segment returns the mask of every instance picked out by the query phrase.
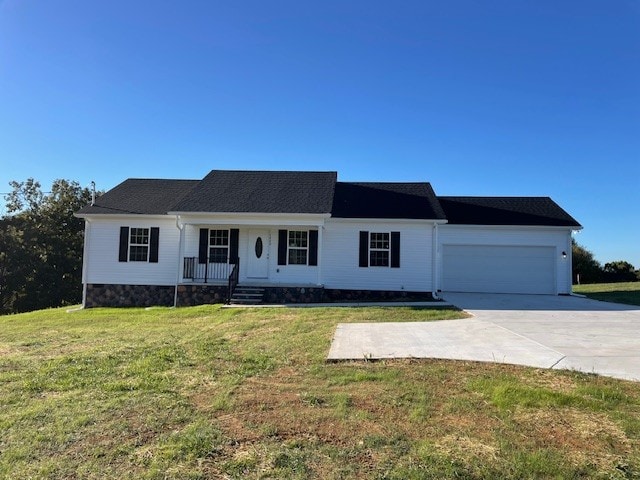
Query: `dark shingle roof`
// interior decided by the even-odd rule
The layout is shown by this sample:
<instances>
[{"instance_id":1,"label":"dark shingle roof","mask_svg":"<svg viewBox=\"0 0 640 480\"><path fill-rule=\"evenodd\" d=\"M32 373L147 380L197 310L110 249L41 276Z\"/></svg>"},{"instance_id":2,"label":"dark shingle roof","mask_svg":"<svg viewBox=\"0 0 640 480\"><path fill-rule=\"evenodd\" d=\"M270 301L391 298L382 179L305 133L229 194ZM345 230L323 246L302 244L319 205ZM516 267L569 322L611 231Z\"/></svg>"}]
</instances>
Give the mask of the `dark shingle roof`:
<instances>
[{"instance_id":1,"label":"dark shingle roof","mask_svg":"<svg viewBox=\"0 0 640 480\"><path fill-rule=\"evenodd\" d=\"M447 196L437 197L429 183L381 183L337 182L337 172L236 171L214 170L201 180L128 179L96 199L95 205L83 207L77 214L164 214L168 212L257 213L277 213L330 214L339 218L419 219L448 220L448 224L489 225L560 226L581 228L580 224L549 197L471 197Z\"/></svg>"},{"instance_id":2,"label":"dark shingle roof","mask_svg":"<svg viewBox=\"0 0 640 480\"><path fill-rule=\"evenodd\" d=\"M172 206L194 188L200 182L196 180L139 179L127 179L98 198L93 206L89 205L81 209L77 214L166 214Z\"/></svg>"},{"instance_id":3,"label":"dark shingle roof","mask_svg":"<svg viewBox=\"0 0 640 480\"><path fill-rule=\"evenodd\" d=\"M245 213L294 213L317 214L330 213L337 172L264 171L237 171L215 170L210 173L184 198L173 207L170 211L183 212L222 212Z\"/></svg>"},{"instance_id":4,"label":"dark shingle roof","mask_svg":"<svg viewBox=\"0 0 640 480\"><path fill-rule=\"evenodd\" d=\"M484 225L513 225L536 226L557 226L582 227L579 223L549 197L474 197L440 196L438 198L446 215L449 224Z\"/></svg>"},{"instance_id":5,"label":"dark shingle roof","mask_svg":"<svg viewBox=\"0 0 640 480\"><path fill-rule=\"evenodd\" d=\"M338 182L336 185L332 211L332 217L351 218L388 218L415 219L446 219L430 184L426 183L366 183Z\"/></svg>"}]
</instances>

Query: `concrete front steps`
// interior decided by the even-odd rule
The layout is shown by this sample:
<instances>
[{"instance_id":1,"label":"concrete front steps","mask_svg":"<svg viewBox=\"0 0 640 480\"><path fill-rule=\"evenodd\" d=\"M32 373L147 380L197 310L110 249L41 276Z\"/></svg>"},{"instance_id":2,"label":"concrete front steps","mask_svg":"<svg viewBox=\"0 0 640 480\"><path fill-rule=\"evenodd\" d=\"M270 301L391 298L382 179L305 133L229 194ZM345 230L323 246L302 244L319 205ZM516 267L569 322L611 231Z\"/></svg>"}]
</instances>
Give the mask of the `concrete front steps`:
<instances>
[{"instance_id":1,"label":"concrete front steps","mask_svg":"<svg viewBox=\"0 0 640 480\"><path fill-rule=\"evenodd\" d=\"M237 285L231 298L230 305L258 305L262 303L264 298L264 288L258 287L252 287Z\"/></svg>"}]
</instances>

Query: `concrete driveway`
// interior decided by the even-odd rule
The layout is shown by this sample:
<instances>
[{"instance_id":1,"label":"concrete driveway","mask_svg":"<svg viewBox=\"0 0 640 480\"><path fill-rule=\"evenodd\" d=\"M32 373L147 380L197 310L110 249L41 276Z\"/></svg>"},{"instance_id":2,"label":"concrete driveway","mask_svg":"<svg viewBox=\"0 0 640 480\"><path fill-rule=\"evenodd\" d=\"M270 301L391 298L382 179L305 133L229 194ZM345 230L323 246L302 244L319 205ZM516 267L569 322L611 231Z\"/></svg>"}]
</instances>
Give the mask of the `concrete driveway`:
<instances>
[{"instance_id":1,"label":"concrete driveway","mask_svg":"<svg viewBox=\"0 0 640 480\"><path fill-rule=\"evenodd\" d=\"M507 363L544 368L571 369L625 379L640 381L640 307L608 303L570 296L445 293L444 299L474 315L468 319L427 322L353 324L339 324L329 353L328 360L402 358L438 358Z\"/></svg>"}]
</instances>

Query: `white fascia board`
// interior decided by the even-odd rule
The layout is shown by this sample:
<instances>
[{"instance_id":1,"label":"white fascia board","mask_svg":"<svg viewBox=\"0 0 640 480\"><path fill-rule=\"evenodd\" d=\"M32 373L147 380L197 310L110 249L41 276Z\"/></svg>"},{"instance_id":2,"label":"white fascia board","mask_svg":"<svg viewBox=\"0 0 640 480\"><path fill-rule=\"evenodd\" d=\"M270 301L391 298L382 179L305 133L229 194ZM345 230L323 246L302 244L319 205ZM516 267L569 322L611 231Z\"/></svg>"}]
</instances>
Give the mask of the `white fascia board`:
<instances>
[{"instance_id":1,"label":"white fascia board","mask_svg":"<svg viewBox=\"0 0 640 480\"><path fill-rule=\"evenodd\" d=\"M524 229L537 230L552 230L559 231L565 230L573 231L578 227L564 226L555 226L533 225L488 225L466 224L447 224L446 228L450 229L461 228L491 229L500 230L519 229L518 230Z\"/></svg>"},{"instance_id":2,"label":"white fascia board","mask_svg":"<svg viewBox=\"0 0 640 480\"><path fill-rule=\"evenodd\" d=\"M166 220L175 218L175 215L163 214L74 214L75 217L83 219L92 221L101 220L108 220L131 219L161 219Z\"/></svg>"},{"instance_id":3,"label":"white fascia board","mask_svg":"<svg viewBox=\"0 0 640 480\"><path fill-rule=\"evenodd\" d=\"M243 225L266 226L280 225L283 226L293 225L298 226L320 226L324 225L326 219L330 217L330 214L294 214L286 213L282 214L246 213L221 213L213 212L209 213L201 212L169 212L179 216L182 224L213 225Z\"/></svg>"},{"instance_id":4,"label":"white fascia board","mask_svg":"<svg viewBox=\"0 0 640 480\"><path fill-rule=\"evenodd\" d=\"M381 224L385 223L424 224L432 225L433 224L446 224L448 220L420 219L413 219L391 218L386 219L382 218L340 218L332 217L329 222L344 223L362 223Z\"/></svg>"}]
</instances>

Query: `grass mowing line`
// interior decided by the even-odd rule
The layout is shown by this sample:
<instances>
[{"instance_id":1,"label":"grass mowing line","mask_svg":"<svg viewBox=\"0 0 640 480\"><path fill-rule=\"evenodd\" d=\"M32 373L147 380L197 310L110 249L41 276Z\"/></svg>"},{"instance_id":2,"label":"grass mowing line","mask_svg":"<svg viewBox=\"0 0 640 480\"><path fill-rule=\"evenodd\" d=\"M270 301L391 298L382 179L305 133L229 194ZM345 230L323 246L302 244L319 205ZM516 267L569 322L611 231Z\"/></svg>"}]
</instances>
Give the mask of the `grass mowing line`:
<instances>
[{"instance_id":1,"label":"grass mowing line","mask_svg":"<svg viewBox=\"0 0 640 480\"><path fill-rule=\"evenodd\" d=\"M640 474L640 384L571 372L443 360L401 360L370 362L325 363L325 358L337 323L389 321L420 321L461 318L462 311L397 308L225 310L213 305L180 309L93 309L67 313L63 308L0 318L0 478L453 478L637 478Z\"/></svg>"},{"instance_id":2,"label":"grass mowing line","mask_svg":"<svg viewBox=\"0 0 640 480\"><path fill-rule=\"evenodd\" d=\"M640 282L622 282L620 283L595 284L573 285L573 291L580 294L596 300L633 305L640 305Z\"/></svg>"}]
</instances>

